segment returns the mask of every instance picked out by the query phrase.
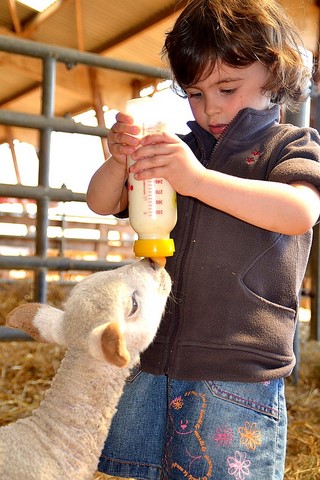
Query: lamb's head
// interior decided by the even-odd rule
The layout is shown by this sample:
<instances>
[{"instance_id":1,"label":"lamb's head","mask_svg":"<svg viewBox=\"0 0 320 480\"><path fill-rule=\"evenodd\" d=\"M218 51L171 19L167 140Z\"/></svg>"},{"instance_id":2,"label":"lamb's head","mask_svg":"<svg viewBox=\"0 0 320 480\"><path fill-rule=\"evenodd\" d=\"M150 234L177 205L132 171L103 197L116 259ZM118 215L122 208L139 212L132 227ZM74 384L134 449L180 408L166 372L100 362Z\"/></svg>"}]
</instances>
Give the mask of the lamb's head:
<instances>
[{"instance_id":1,"label":"lamb's head","mask_svg":"<svg viewBox=\"0 0 320 480\"><path fill-rule=\"evenodd\" d=\"M129 364L130 360L134 361L139 353L146 349L153 339L158 328L171 287L171 281L169 275L164 268L159 267L147 259L144 259L117 269L95 273L78 283L73 289L65 305L64 311L46 305L34 304L26 304L18 307L7 317L7 324L13 327L23 329L37 340L56 343L68 348L75 348L79 350L87 350L96 360L107 361L119 366L125 366Z\"/></svg>"}]
</instances>

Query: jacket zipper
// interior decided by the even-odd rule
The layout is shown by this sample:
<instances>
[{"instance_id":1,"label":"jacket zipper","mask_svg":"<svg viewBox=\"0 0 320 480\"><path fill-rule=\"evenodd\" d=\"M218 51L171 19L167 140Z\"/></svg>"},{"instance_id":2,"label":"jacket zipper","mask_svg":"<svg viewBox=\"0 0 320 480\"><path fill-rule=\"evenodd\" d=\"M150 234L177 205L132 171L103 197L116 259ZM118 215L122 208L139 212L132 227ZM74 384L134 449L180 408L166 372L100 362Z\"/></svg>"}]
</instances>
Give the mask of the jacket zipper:
<instances>
[{"instance_id":1,"label":"jacket zipper","mask_svg":"<svg viewBox=\"0 0 320 480\"><path fill-rule=\"evenodd\" d=\"M183 255L180 260L179 265L176 269L178 281L177 289L175 295L177 301L174 305L174 322L172 322L172 326L173 325L169 334L169 342L168 344L169 348L167 362L165 368L165 373L169 375L170 366L172 365L172 361L176 347L177 334L180 324L179 320L181 315L181 305L182 304L178 303L181 296L183 282L183 278L185 273L184 264L190 248L189 246L191 241L193 229L192 226L192 219L194 218L197 207L196 202L192 206L190 221L191 226L188 230L186 247L185 247Z\"/></svg>"},{"instance_id":2,"label":"jacket zipper","mask_svg":"<svg viewBox=\"0 0 320 480\"><path fill-rule=\"evenodd\" d=\"M178 281L177 289L175 295L177 301L174 305L174 320L173 325L169 334L169 342L168 344L169 348L166 365L165 366L165 372L168 376L170 373L170 368L176 347L177 343L177 335L180 324L179 319L181 315L181 306L178 302L181 297L182 288L185 271L184 266L186 258L190 249L190 245L193 231L193 219L195 217L198 206L195 199L193 202L187 237L186 247L184 249L183 255L180 260L179 264L176 269ZM215 144L206 163L205 158L205 150L195 131L194 134L197 140L203 162L202 164L206 167L208 165L212 158L216 149L219 139Z\"/></svg>"}]
</instances>

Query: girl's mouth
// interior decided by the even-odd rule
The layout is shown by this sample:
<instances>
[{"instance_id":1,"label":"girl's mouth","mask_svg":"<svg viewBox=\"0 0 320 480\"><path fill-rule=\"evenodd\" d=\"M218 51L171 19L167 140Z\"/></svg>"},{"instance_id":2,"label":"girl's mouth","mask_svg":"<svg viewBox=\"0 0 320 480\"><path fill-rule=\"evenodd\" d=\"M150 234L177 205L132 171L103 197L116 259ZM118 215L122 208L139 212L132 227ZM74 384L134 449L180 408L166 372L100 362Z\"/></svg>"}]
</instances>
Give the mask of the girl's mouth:
<instances>
[{"instance_id":1,"label":"girl's mouth","mask_svg":"<svg viewBox=\"0 0 320 480\"><path fill-rule=\"evenodd\" d=\"M216 125L209 125L209 128L210 132L214 135L222 135L226 129L228 125L226 124L218 124Z\"/></svg>"}]
</instances>

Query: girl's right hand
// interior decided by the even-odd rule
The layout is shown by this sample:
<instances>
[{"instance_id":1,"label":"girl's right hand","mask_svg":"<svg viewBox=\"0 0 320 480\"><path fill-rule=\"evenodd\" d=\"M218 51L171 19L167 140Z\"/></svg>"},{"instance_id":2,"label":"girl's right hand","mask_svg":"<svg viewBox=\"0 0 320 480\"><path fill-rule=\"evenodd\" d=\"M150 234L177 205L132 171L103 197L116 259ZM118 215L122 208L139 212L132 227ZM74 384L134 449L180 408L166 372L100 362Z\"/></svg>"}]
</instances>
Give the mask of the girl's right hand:
<instances>
[{"instance_id":1,"label":"girl's right hand","mask_svg":"<svg viewBox=\"0 0 320 480\"><path fill-rule=\"evenodd\" d=\"M113 158L121 164L125 164L127 155L131 155L136 149L140 143L140 139L134 136L140 133L140 128L134 124L134 119L130 116L124 113L120 112L116 116L116 123L112 127L107 137L108 144L109 150Z\"/></svg>"}]
</instances>

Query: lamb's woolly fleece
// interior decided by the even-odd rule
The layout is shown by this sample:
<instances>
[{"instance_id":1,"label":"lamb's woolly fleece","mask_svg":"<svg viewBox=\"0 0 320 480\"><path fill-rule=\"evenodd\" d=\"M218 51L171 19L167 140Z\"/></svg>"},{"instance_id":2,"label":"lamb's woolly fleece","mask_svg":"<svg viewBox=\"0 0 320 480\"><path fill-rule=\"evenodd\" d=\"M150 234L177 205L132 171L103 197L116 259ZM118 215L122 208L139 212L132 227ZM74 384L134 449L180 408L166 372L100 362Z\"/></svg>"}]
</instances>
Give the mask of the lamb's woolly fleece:
<instances>
[{"instance_id":1,"label":"lamb's woolly fleece","mask_svg":"<svg viewBox=\"0 0 320 480\"><path fill-rule=\"evenodd\" d=\"M74 480L91 480L96 470L99 457L128 373L141 351L145 349L152 340L158 327L171 285L169 276L164 269L153 266L147 259L112 271L95 273L79 283L73 290L66 304L65 313L48 306L39 306L34 309L38 312L32 320L31 329L36 329L41 339L58 342L67 347L65 356L49 390L40 406L29 418L23 419L0 429L0 478L8 480ZM115 359L114 363L125 362L124 369L106 362L106 358L109 354L103 344L103 336L113 322L117 322L116 331L120 331L120 347L125 350L123 357ZM13 311L9 324L22 327L18 319L20 312Z\"/></svg>"}]
</instances>

